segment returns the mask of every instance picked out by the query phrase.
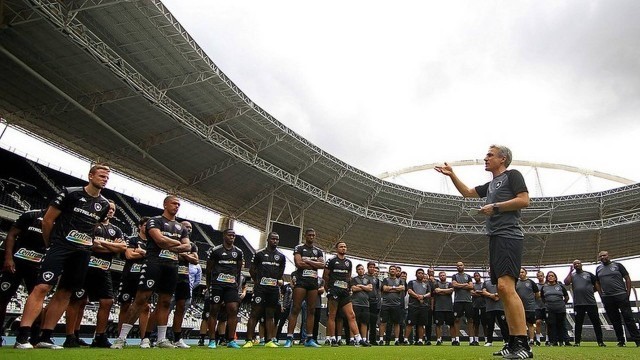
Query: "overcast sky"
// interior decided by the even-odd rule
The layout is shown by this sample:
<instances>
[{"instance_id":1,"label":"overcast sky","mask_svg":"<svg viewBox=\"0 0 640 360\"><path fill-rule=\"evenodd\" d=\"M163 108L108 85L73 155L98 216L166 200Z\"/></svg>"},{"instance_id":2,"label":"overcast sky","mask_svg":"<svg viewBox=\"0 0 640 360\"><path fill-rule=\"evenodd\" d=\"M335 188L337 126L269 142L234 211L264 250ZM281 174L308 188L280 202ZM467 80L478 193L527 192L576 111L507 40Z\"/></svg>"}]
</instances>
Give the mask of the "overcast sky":
<instances>
[{"instance_id":1,"label":"overcast sky","mask_svg":"<svg viewBox=\"0 0 640 360\"><path fill-rule=\"evenodd\" d=\"M610 173L640 181L640 167L635 163L640 135L640 1L369 1L277 1L215 0L163 1L209 56L251 99L291 129L342 160L372 174L425 163L482 158L491 142L510 146L516 159L564 164Z\"/></svg>"}]
</instances>

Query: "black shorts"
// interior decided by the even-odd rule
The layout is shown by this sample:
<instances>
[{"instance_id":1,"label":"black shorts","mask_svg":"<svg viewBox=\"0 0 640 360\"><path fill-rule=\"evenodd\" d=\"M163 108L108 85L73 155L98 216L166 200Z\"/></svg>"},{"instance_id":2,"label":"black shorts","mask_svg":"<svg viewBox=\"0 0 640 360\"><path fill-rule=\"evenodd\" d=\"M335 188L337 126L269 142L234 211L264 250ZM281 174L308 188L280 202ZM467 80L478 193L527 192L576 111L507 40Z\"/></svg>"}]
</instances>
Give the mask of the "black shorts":
<instances>
[{"instance_id":1,"label":"black shorts","mask_svg":"<svg viewBox=\"0 0 640 360\"><path fill-rule=\"evenodd\" d=\"M380 312L380 322L385 323L400 324L403 316L404 310L403 305L391 306L385 306L383 305Z\"/></svg>"},{"instance_id":2,"label":"black shorts","mask_svg":"<svg viewBox=\"0 0 640 360\"><path fill-rule=\"evenodd\" d=\"M278 287L266 286L256 285L254 287L252 299L252 304L257 306L261 306L270 308L274 308L278 307L280 292Z\"/></svg>"},{"instance_id":3,"label":"black shorts","mask_svg":"<svg viewBox=\"0 0 640 360\"><path fill-rule=\"evenodd\" d=\"M357 323L360 324L368 324L370 315L369 308L368 306L355 306L354 304L353 308Z\"/></svg>"},{"instance_id":4,"label":"black shorts","mask_svg":"<svg viewBox=\"0 0 640 360\"><path fill-rule=\"evenodd\" d=\"M176 287L178 278L177 267L177 263L161 263L154 261L145 262L142 266L141 275L138 284L138 290L145 291L154 291L159 294L174 294Z\"/></svg>"},{"instance_id":5,"label":"black shorts","mask_svg":"<svg viewBox=\"0 0 640 360\"><path fill-rule=\"evenodd\" d=\"M191 299L191 292L190 285L188 281L186 282L182 280L179 280L176 286L175 293L175 300L186 300Z\"/></svg>"},{"instance_id":6,"label":"black shorts","mask_svg":"<svg viewBox=\"0 0 640 360\"><path fill-rule=\"evenodd\" d=\"M534 324L536 320L536 312L534 311L525 311L525 316L527 325L528 324Z\"/></svg>"},{"instance_id":7,"label":"black shorts","mask_svg":"<svg viewBox=\"0 0 640 360\"><path fill-rule=\"evenodd\" d=\"M28 293L31 293L37 282L40 267L40 263L17 259L14 258L15 268L15 273L5 272L0 272L0 301L8 302L16 293L23 280Z\"/></svg>"},{"instance_id":8,"label":"black shorts","mask_svg":"<svg viewBox=\"0 0 640 360\"><path fill-rule=\"evenodd\" d=\"M81 290L77 290L72 294L72 298L77 300L88 297L90 301L97 301L101 299L113 299L114 297L111 273L107 269L106 271L101 269L90 267L87 272L84 286Z\"/></svg>"},{"instance_id":9,"label":"black shorts","mask_svg":"<svg viewBox=\"0 0 640 360\"><path fill-rule=\"evenodd\" d=\"M471 319L472 317L473 307L471 302L454 302L453 305L453 312L454 316L456 319L464 317L467 319Z\"/></svg>"},{"instance_id":10,"label":"black shorts","mask_svg":"<svg viewBox=\"0 0 640 360\"><path fill-rule=\"evenodd\" d=\"M477 308L473 307L472 309L471 318L472 319L474 323L478 323L483 322L481 323L485 324L486 316L486 307Z\"/></svg>"},{"instance_id":11,"label":"black shorts","mask_svg":"<svg viewBox=\"0 0 640 360\"><path fill-rule=\"evenodd\" d=\"M296 279L294 288L301 288L305 289L309 291L318 290L318 279L313 277L307 277L297 276Z\"/></svg>"},{"instance_id":12,"label":"black shorts","mask_svg":"<svg viewBox=\"0 0 640 360\"><path fill-rule=\"evenodd\" d=\"M521 266L523 247L523 239L517 239L498 236L490 236L489 243L490 267L490 273L491 279L494 284L498 284L498 278L505 276L510 276L516 279L518 279Z\"/></svg>"},{"instance_id":13,"label":"black shorts","mask_svg":"<svg viewBox=\"0 0 640 360\"><path fill-rule=\"evenodd\" d=\"M88 268L90 256L90 251L81 249L75 249L62 246L54 243L47 251L41 264L40 271L38 277L38 284L58 285L61 288L73 291L82 289Z\"/></svg>"},{"instance_id":14,"label":"black shorts","mask_svg":"<svg viewBox=\"0 0 640 360\"><path fill-rule=\"evenodd\" d=\"M430 310L428 306L409 306L408 310L407 325L425 326L427 324L429 312Z\"/></svg>"},{"instance_id":15,"label":"black shorts","mask_svg":"<svg viewBox=\"0 0 640 360\"><path fill-rule=\"evenodd\" d=\"M122 304L129 303L133 302L138 288L139 277L140 273L132 273L123 278L119 285L118 292L117 302L122 305Z\"/></svg>"},{"instance_id":16,"label":"black shorts","mask_svg":"<svg viewBox=\"0 0 640 360\"><path fill-rule=\"evenodd\" d=\"M337 309L341 309L347 304L351 303L351 296L349 290L338 288L333 287L328 289L327 294L327 300L329 300L337 302Z\"/></svg>"},{"instance_id":17,"label":"black shorts","mask_svg":"<svg viewBox=\"0 0 640 360\"><path fill-rule=\"evenodd\" d=\"M451 326L453 326L454 322L454 316L452 311L435 311L434 314L434 322L437 326L445 324Z\"/></svg>"},{"instance_id":18,"label":"black shorts","mask_svg":"<svg viewBox=\"0 0 640 360\"><path fill-rule=\"evenodd\" d=\"M543 320L543 322L546 318L546 308L542 308L540 309L536 309L535 312L535 319L538 320Z\"/></svg>"},{"instance_id":19,"label":"black shorts","mask_svg":"<svg viewBox=\"0 0 640 360\"><path fill-rule=\"evenodd\" d=\"M211 301L212 305L217 305L222 303L226 303L239 302L240 300L238 291L238 287L234 286L228 286L216 284L212 284L209 289L209 298Z\"/></svg>"}]
</instances>

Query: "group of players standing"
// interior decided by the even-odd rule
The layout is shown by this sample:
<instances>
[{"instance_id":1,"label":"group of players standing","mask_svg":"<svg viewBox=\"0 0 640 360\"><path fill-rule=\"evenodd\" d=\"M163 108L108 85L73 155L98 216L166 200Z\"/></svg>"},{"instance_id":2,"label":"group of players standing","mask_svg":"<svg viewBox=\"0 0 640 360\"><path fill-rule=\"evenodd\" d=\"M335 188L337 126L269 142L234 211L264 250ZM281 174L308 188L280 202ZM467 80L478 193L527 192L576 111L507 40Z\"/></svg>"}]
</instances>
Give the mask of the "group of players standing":
<instances>
[{"instance_id":1,"label":"group of players standing","mask_svg":"<svg viewBox=\"0 0 640 360\"><path fill-rule=\"evenodd\" d=\"M180 200L174 196L165 197L163 215L140 220L139 236L126 243L119 229L109 222L115 211L115 204L99 194L108 181L110 169L96 164L89 172L89 183L83 187L63 189L46 211L24 214L9 233L0 289L5 307L23 277L29 291L15 345L19 350L35 347L59 349L50 336L63 313L67 311L67 347L80 346L78 331L87 297L99 300L96 333L92 346L122 349L135 322L139 320L143 337L140 347L149 347L149 327L157 326L157 346L163 348L188 347L180 338L180 327L186 300L190 296L188 263L198 264L197 249L189 240L190 224L176 221ZM497 321L508 344L496 354L508 358L534 357L527 342L540 343L540 336L532 336L533 323L546 319L551 344L561 344L568 294L553 272L548 273L543 284L536 284L527 278L524 268L509 290L514 261L505 266L496 256L497 250L491 248L492 264L501 267L499 281L494 281L495 269L490 280L483 281L477 272L473 278L464 273L464 264L457 263L458 270L449 283L445 272L439 272L437 280L432 269L417 269L415 281L406 282L406 273L391 265L388 278L379 281L374 263L369 263L366 275L362 265L357 266L357 277L351 277L353 263L346 256L347 244L339 241L335 246L336 255L325 262L323 252L314 245L315 231L307 228L304 242L295 248L292 299L285 348L292 346L295 327L304 300L307 306L306 337L303 342L306 347L320 347L313 335L319 284L319 270L323 269L328 304L327 343L333 346L340 344L339 330L345 320L354 346L370 346L369 340L383 346L388 323L394 324L389 336L397 346L408 341L400 339L400 325L406 325L403 338L407 340L415 327L415 344L429 344L432 320L436 327L437 346L442 344L442 325L451 326L452 346L460 345L460 318L467 317L470 345L478 346L479 323L487 318L486 346L492 343L493 326ZM640 336L629 307L630 278L623 265L610 261L605 250L598 255L602 263L594 276L582 271L580 262L575 263L564 282L573 286L577 316L582 321L586 313L596 325L593 292L599 291L618 338L618 346L624 346L623 319L632 340L640 345ZM235 339L242 282L243 252L234 245L235 233L229 228L223 232L223 243L210 251L206 271L207 294L210 305L209 348L215 348L216 316L221 312L227 315L227 347L240 348ZM246 347L251 347L257 321L264 317L266 347L279 347L274 316L283 283L285 256L277 250L278 233L269 233L266 248L256 253L251 262L250 273L255 285ZM113 256L124 252L127 260L119 293L121 305L119 337L111 345L104 334L114 295L109 271ZM485 159L487 169L518 184L509 186L526 207L526 187L516 171L503 171L511 160L508 149L492 145ZM435 169L451 178L464 196L485 196L487 185L470 190L458 180L449 165ZM500 214L511 202L491 203L492 199L479 211L488 216ZM523 327L508 323L509 316L517 320L518 307L524 310L529 336L520 334ZM173 342L165 338L172 299L176 301ZM158 296L154 316L149 317L149 302L154 291ZM44 299L55 286L55 293L43 311ZM535 307L537 297L543 300L547 313L543 315L541 306ZM603 346L601 330L595 326L598 345ZM511 301L511 291L520 297L523 303ZM406 294L409 300L406 315L403 300ZM501 307L504 294L510 300ZM378 317L380 332L375 342ZM580 332L576 331L576 343L580 343ZM512 329L518 335L508 336ZM491 241L491 246L502 243ZM519 249L512 251L518 257Z\"/></svg>"}]
</instances>

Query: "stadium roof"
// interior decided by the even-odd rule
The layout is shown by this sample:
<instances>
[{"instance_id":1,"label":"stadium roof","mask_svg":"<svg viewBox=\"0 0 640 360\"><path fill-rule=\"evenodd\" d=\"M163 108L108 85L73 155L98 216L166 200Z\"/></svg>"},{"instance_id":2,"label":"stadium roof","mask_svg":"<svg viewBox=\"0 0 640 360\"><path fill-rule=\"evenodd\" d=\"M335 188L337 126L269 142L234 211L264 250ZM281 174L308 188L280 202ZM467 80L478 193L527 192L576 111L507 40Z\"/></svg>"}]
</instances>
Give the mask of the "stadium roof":
<instances>
[{"instance_id":1,"label":"stadium roof","mask_svg":"<svg viewBox=\"0 0 640 360\"><path fill-rule=\"evenodd\" d=\"M388 262L447 265L460 261L480 267L487 263L487 243L481 219L467 215L467 210L480 204L454 196L424 192L383 181L333 157L283 125L249 99L215 64L159 1L77 1L71 2L6 0L1 3L0 52L0 115L8 122L86 158L109 163L120 172L167 191L174 192L239 221L264 229L269 220L316 228L320 246L329 247L340 238L348 243L352 255ZM526 233L524 263L530 265L564 264L576 258L592 262L600 249L608 249L615 258L640 255L640 243L635 239L640 230L640 184L636 184L599 193L533 199L531 207L522 213Z\"/></svg>"}]
</instances>

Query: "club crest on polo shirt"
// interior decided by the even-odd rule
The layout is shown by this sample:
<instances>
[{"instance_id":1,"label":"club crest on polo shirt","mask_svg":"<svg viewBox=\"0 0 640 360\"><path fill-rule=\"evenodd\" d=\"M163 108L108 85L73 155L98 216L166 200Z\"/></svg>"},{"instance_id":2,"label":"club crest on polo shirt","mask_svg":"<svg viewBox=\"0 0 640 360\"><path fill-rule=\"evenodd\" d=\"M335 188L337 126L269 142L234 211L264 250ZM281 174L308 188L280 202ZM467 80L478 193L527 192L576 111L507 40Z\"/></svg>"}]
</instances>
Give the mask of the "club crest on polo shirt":
<instances>
[{"instance_id":1,"label":"club crest on polo shirt","mask_svg":"<svg viewBox=\"0 0 640 360\"><path fill-rule=\"evenodd\" d=\"M11 284L7 282L3 282L0 286L1 291L6 291L10 288Z\"/></svg>"},{"instance_id":2,"label":"club crest on polo shirt","mask_svg":"<svg viewBox=\"0 0 640 360\"><path fill-rule=\"evenodd\" d=\"M618 267L616 265L612 265L609 267L610 271L618 271Z\"/></svg>"},{"instance_id":3,"label":"club crest on polo shirt","mask_svg":"<svg viewBox=\"0 0 640 360\"><path fill-rule=\"evenodd\" d=\"M582 276L583 279L587 280L589 279L589 275L585 273L583 273Z\"/></svg>"},{"instance_id":4,"label":"club crest on polo shirt","mask_svg":"<svg viewBox=\"0 0 640 360\"><path fill-rule=\"evenodd\" d=\"M147 279L146 284L148 288L152 288L155 283L155 281L153 280L148 280Z\"/></svg>"},{"instance_id":5,"label":"club crest on polo shirt","mask_svg":"<svg viewBox=\"0 0 640 360\"><path fill-rule=\"evenodd\" d=\"M115 236L116 232L114 229L110 228L109 227L108 232L110 236Z\"/></svg>"},{"instance_id":6,"label":"club crest on polo shirt","mask_svg":"<svg viewBox=\"0 0 640 360\"><path fill-rule=\"evenodd\" d=\"M277 261L281 258L280 257L279 255L274 255L274 260Z\"/></svg>"},{"instance_id":7,"label":"club crest on polo shirt","mask_svg":"<svg viewBox=\"0 0 640 360\"><path fill-rule=\"evenodd\" d=\"M84 295L85 291L84 290L80 290L75 292L75 296L78 298L80 298Z\"/></svg>"},{"instance_id":8,"label":"club crest on polo shirt","mask_svg":"<svg viewBox=\"0 0 640 360\"><path fill-rule=\"evenodd\" d=\"M502 181L497 181L495 184L495 189L497 189L501 187L502 183Z\"/></svg>"},{"instance_id":9,"label":"club crest on polo shirt","mask_svg":"<svg viewBox=\"0 0 640 360\"><path fill-rule=\"evenodd\" d=\"M235 251L231 253L231 256L235 259L237 257L237 253Z\"/></svg>"},{"instance_id":10,"label":"club crest on polo shirt","mask_svg":"<svg viewBox=\"0 0 640 360\"><path fill-rule=\"evenodd\" d=\"M94 203L94 207L95 211L99 211L98 212L102 210L102 205L99 203Z\"/></svg>"}]
</instances>

